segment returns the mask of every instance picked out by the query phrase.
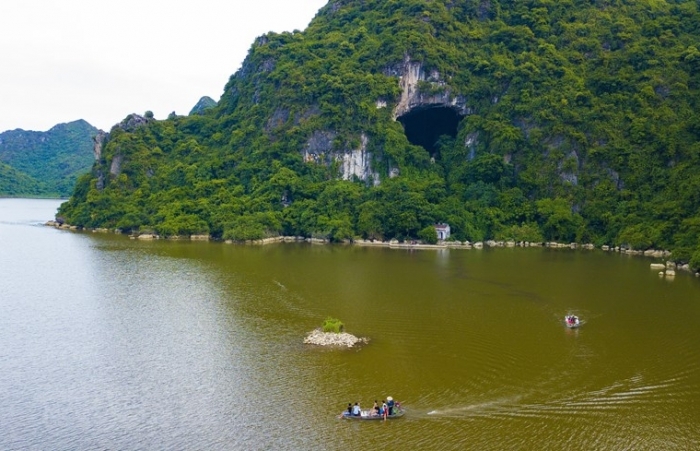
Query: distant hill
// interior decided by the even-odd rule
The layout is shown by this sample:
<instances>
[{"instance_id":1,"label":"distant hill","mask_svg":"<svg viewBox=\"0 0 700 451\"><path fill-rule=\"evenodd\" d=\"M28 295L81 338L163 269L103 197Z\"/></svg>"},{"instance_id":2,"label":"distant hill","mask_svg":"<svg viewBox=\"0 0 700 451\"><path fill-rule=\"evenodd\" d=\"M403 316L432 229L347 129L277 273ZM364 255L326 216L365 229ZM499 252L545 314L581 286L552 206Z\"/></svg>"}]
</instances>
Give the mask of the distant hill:
<instances>
[{"instance_id":1,"label":"distant hill","mask_svg":"<svg viewBox=\"0 0 700 451\"><path fill-rule=\"evenodd\" d=\"M46 132L28 131L17 129L0 133L0 195L20 196L25 195L38 195L67 197L72 191L78 176L89 171L93 163L93 138L99 130L82 119L68 123L58 124Z\"/></svg>"},{"instance_id":2,"label":"distant hill","mask_svg":"<svg viewBox=\"0 0 700 451\"><path fill-rule=\"evenodd\" d=\"M199 115L203 114L206 110L210 109L216 106L218 103L211 98L207 96L203 96L191 110L188 115L200 114Z\"/></svg>"},{"instance_id":3,"label":"distant hill","mask_svg":"<svg viewBox=\"0 0 700 451\"><path fill-rule=\"evenodd\" d=\"M6 164L0 162L0 195L13 196L47 196L50 194L45 184Z\"/></svg>"}]
</instances>

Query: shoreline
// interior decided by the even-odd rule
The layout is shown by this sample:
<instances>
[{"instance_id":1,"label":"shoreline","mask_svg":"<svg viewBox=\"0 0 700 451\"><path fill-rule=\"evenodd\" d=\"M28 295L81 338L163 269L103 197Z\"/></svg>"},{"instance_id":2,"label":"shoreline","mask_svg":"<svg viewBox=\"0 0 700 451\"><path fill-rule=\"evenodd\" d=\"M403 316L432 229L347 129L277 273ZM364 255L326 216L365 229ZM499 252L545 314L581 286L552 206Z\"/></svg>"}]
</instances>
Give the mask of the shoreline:
<instances>
[{"instance_id":1,"label":"shoreline","mask_svg":"<svg viewBox=\"0 0 700 451\"><path fill-rule=\"evenodd\" d=\"M57 200L68 201L69 197L56 197L48 196L50 197L41 196L19 195L15 196L7 195L0 195L0 199L19 199L42 200Z\"/></svg>"},{"instance_id":2,"label":"shoreline","mask_svg":"<svg viewBox=\"0 0 700 451\"><path fill-rule=\"evenodd\" d=\"M199 241L216 241L224 244L253 245L260 246L283 243L306 243L319 245L336 244L341 244L364 247L379 247L392 249L415 250L436 250L453 249L466 250L490 248L498 248L533 247L557 249L584 250L594 250L598 249L604 252L618 253L627 255L647 257L666 260L663 267L670 271L677 269L688 272L700 278L700 272L694 272L690 269L688 264L678 265L669 259L672 255L671 251L654 249L636 250L619 246L602 245L598 247L591 243L580 243L538 242L489 240L476 242L464 241L443 241L436 244L425 244L416 240L409 242L369 240L345 240L339 243L332 243L328 240L320 238L308 238L300 236L282 236L266 238L258 240L235 241L231 240L217 240L208 235L199 235L162 237L153 233L141 233L128 235L130 239L141 240L165 240L176 241L180 240ZM122 230L102 228L87 229L51 220L44 225L63 230L98 233L107 233L122 234ZM652 263L651 269L661 269L658 263ZM673 277L673 275L667 272L666 276Z\"/></svg>"}]
</instances>

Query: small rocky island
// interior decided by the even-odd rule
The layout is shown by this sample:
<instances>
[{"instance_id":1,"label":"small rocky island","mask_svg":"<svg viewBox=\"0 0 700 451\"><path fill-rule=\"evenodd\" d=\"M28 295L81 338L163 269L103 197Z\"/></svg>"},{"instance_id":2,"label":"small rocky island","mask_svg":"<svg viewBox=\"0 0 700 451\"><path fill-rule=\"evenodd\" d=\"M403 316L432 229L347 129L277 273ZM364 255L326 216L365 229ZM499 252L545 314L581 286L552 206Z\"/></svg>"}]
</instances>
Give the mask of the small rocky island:
<instances>
[{"instance_id":1,"label":"small rocky island","mask_svg":"<svg viewBox=\"0 0 700 451\"><path fill-rule=\"evenodd\" d=\"M315 329L308 334L304 340L304 344L310 344L324 346L342 346L350 348L357 344L361 344L368 343L369 339L357 337L351 334L344 332L337 333L333 332L325 332L320 329Z\"/></svg>"},{"instance_id":2,"label":"small rocky island","mask_svg":"<svg viewBox=\"0 0 700 451\"><path fill-rule=\"evenodd\" d=\"M304 340L304 344L310 344L322 346L340 346L349 348L359 343L366 343L370 340L366 338L360 338L348 333L344 332L344 324L337 318L327 317L321 328L318 328L310 332Z\"/></svg>"}]
</instances>

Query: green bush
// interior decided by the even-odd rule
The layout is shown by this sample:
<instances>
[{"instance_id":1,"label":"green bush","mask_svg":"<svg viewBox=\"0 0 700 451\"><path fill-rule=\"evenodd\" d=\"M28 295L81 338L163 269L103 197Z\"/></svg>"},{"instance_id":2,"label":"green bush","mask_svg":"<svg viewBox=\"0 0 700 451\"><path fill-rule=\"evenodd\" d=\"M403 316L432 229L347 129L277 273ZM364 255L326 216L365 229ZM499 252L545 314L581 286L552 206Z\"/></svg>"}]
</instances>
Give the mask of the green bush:
<instances>
[{"instance_id":1,"label":"green bush","mask_svg":"<svg viewBox=\"0 0 700 451\"><path fill-rule=\"evenodd\" d=\"M525 223L518 225L514 225L505 227L495 234L496 240L505 240L537 242L543 242L544 239L540 230L536 223Z\"/></svg>"},{"instance_id":2,"label":"green bush","mask_svg":"<svg viewBox=\"0 0 700 451\"><path fill-rule=\"evenodd\" d=\"M323 332L327 332L340 333L344 330L344 324L340 320L336 318L329 317L325 319L322 328Z\"/></svg>"},{"instance_id":3,"label":"green bush","mask_svg":"<svg viewBox=\"0 0 700 451\"><path fill-rule=\"evenodd\" d=\"M700 270L700 249L696 250L691 258L689 263L690 267L694 270Z\"/></svg>"},{"instance_id":4,"label":"green bush","mask_svg":"<svg viewBox=\"0 0 700 451\"><path fill-rule=\"evenodd\" d=\"M436 244L438 240L436 231L434 226L431 225L424 228L418 232L418 237L426 244Z\"/></svg>"}]
</instances>

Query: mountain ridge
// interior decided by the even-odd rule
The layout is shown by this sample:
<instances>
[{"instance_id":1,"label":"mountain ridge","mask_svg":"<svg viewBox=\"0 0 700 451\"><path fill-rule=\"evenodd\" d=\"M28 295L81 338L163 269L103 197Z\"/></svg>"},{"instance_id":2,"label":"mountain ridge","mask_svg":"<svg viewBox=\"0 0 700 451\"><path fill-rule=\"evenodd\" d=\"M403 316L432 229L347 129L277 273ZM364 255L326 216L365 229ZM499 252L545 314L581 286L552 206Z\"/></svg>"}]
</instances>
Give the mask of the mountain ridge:
<instances>
[{"instance_id":1,"label":"mountain ridge","mask_svg":"<svg viewBox=\"0 0 700 451\"><path fill-rule=\"evenodd\" d=\"M92 137L99 131L87 122L80 119L72 122L57 124L47 131L43 132L19 129L11 130L0 133L0 162L12 168L13 172L6 169L5 175L7 178L0 191L4 195L22 196L22 195L67 197L71 193L78 175L88 172L92 164Z\"/></svg>"}]
</instances>

